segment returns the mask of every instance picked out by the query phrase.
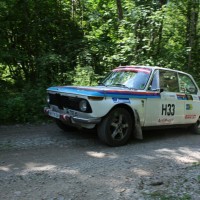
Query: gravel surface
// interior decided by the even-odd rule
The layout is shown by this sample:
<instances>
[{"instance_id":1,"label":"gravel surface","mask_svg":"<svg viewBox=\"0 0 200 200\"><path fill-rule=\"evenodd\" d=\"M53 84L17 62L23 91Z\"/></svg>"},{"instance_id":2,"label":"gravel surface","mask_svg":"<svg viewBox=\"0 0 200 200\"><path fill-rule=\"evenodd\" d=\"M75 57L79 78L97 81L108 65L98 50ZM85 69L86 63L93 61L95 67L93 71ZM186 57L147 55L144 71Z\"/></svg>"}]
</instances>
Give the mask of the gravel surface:
<instances>
[{"instance_id":1,"label":"gravel surface","mask_svg":"<svg viewBox=\"0 0 200 200\"><path fill-rule=\"evenodd\" d=\"M44 124L42 125L26 125L0 126L0 200L62 200L111 200L116 199L123 200L158 200L200 200L200 135L194 135L184 130L145 131L143 141L133 140L127 145L122 147L110 147L106 146L99 141L96 134L91 132L89 133L79 131L66 133L63 132L53 124Z\"/></svg>"}]
</instances>

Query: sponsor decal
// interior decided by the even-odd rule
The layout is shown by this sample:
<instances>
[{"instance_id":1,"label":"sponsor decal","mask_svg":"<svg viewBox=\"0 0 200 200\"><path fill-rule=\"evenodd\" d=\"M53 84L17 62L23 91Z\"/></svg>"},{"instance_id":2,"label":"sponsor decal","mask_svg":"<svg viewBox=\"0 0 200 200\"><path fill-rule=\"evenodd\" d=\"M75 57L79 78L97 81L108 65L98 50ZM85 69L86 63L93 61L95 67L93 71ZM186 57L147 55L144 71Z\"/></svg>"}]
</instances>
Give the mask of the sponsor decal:
<instances>
[{"instance_id":1,"label":"sponsor decal","mask_svg":"<svg viewBox=\"0 0 200 200\"><path fill-rule=\"evenodd\" d=\"M122 68L117 68L112 71L130 71L139 72L143 72L147 74L150 74L151 70L151 69L144 68L140 68L126 67L120 67Z\"/></svg>"},{"instance_id":2,"label":"sponsor decal","mask_svg":"<svg viewBox=\"0 0 200 200\"><path fill-rule=\"evenodd\" d=\"M185 119L195 119L197 116L198 115L185 115Z\"/></svg>"},{"instance_id":3,"label":"sponsor decal","mask_svg":"<svg viewBox=\"0 0 200 200\"><path fill-rule=\"evenodd\" d=\"M180 100L186 100L186 96L181 94L177 94L177 99Z\"/></svg>"},{"instance_id":4,"label":"sponsor decal","mask_svg":"<svg viewBox=\"0 0 200 200\"><path fill-rule=\"evenodd\" d=\"M164 118L160 118L162 119L158 119L158 122L162 124L170 124L174 121L173 117L172 119Z\"/></svg>"},{"instance_id":5,"label":"sponsor decal","mask_svg":"<svg viewBox=\"0 0 200 200\"><path fill-rule=\"evenodd\" d=\"M193 110L193 105L191 104L186 104L186 110Z\"/></svg>"},{"instance_id":6,"label":"sponsor decal","mask_svg":"<svg viewBox=\"0 0 200 200\"><path fill-rule=\"evenodd\" d=\"M130 103L130 102L129 98L112 98L113 102L116 103Z\"/></svg>"}]
</instances>

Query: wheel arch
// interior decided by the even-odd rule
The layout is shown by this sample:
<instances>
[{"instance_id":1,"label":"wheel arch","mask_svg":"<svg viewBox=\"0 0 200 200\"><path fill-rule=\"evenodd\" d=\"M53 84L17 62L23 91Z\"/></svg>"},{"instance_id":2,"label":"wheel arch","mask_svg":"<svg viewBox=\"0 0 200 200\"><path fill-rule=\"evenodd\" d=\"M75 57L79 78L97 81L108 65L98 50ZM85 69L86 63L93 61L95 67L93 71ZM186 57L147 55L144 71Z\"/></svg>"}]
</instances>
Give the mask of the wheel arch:
<instances>
[{"instance_id":1,"label":"wheel arch","mask_svg":"<svg viewBox=\"0 0 200 200\"><path fill-rule=\"evenodd\" d=\"M113 107L112 108L108 113L115 109L116 108L120 108L118 107L123 108L124 108L129 111L129 112L131 116L131 118L132 116L135 121L135 117L133 109L128 105L127 104L119 103L121 104L117 104Z\"/></svg>"},{"instance_id":2,"label":"wheel arch","mask_svg":"<svg viewBox=\"0 0 200 200\"><path fill-rule=\"evenodd\" d=\"M140 122L140 118L138 113L136 109L134 109L128 105L127 104L119 103L121 104L117 104L114 106L112 108L107 114L107 115L113 110L117 108L125 108L130 114L133 120L132 119L133 123L133 127L132 130L133 128L132 132L134 137L138 139L143 139L143 136Z\"/></svg>"}]
</instances>

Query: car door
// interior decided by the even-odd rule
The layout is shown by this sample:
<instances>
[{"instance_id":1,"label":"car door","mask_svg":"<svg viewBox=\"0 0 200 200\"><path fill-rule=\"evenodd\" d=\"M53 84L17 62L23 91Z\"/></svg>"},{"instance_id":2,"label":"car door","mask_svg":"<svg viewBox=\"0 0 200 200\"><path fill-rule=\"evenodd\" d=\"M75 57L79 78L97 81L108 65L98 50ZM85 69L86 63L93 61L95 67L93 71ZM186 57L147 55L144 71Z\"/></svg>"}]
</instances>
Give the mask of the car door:
<instances>
[{"instance_id":1,"label":"car door","mask_svg":"<svg viewBox=\"0 0 200 200\"><path fill-rule=\"evenodd\" d=\"M184 113L183 122L186 124L191 124L196 122L199 116L200 112L200 101L198 93L198 89L192 78L188 75L183 73L179 73L178 75L180 88L180 91L183 97L184 101Z\"/></svg>"},{"instance_id":2,"label":"car door","mask_svg":"<svg viewBox=\"0 0 200 200\"><path fill-rule=\"evenodd\" d=\"M152 91L159 92L160 96L156 99L152 98L148 98L147 101L145 117L145 126L165 126L179 124L183 121L184 115L184 102L179 101L177 94L179 93L179 88L178 75L176 71L167 70L161 69L155 71L151 83L150 81L149 90Z\"/></svg>"}]
</instances>

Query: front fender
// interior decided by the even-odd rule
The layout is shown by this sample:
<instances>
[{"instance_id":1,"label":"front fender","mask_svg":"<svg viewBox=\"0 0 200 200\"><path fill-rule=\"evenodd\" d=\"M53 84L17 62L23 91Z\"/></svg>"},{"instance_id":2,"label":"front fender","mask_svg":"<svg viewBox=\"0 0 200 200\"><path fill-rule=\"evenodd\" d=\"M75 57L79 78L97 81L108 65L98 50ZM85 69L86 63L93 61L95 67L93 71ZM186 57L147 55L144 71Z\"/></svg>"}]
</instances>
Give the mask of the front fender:
<instances>
[{"instance_id":1,"label":"front fender","mask_svg":"<svg viewBox=\"0 0 200 200\"><path fill-rule=\"evenodd\" d=\"M138 113L137 110L133 110L135 118L134 116L135 120L135 122L133 132L134 137L138 139L143 139L143 135L141 126L140 122L140 118Z\"/></svg>"},{"instance_id":2,"label":"front fender","mask_svg":"<svg viewBox=\"0 0 200 200\"><path fill-rule=\"evenodd\" d=\"M134 138L141 139L143 139L143 135L141 126L140 119L138 112L136 109L132 109L129 105L125 104L118 104L114 106L109 112L115 108L118 107L122 107L128 110L131 115L133 119L133 134Z\"/></svg>"}]
</instances>

